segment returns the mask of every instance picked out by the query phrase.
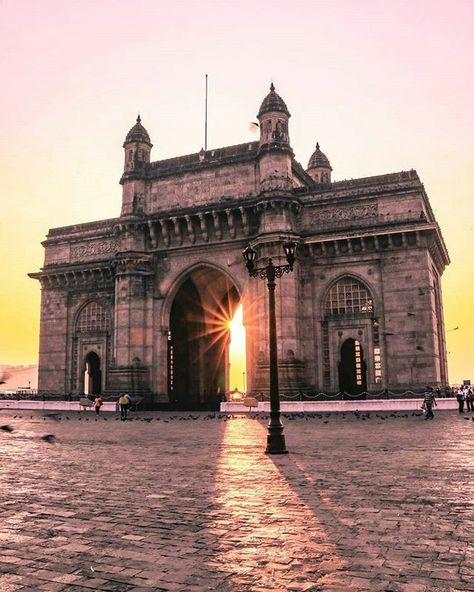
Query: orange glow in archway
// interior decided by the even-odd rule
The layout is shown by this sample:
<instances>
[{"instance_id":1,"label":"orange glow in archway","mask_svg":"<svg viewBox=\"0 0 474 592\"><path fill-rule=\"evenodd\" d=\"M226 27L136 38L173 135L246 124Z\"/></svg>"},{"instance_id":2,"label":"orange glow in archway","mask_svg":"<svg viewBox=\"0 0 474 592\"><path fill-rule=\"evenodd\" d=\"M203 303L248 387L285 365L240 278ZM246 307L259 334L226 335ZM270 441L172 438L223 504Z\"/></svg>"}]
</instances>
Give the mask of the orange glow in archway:
<instances>
[{"instance_id":1,"label":"orange glow in archway","mask_svg":"<svg viewBox=\"0 0 474 592\"><path fill-rule=\"evenodd\" d=\"M246 382L246 331L243 322L243 311L241 303L236 310L232 320L228 321L228 326L230 333L229 358L229 390L237 389L241 391L245 392L247 387Z\"/></svg>"}]
</instances>

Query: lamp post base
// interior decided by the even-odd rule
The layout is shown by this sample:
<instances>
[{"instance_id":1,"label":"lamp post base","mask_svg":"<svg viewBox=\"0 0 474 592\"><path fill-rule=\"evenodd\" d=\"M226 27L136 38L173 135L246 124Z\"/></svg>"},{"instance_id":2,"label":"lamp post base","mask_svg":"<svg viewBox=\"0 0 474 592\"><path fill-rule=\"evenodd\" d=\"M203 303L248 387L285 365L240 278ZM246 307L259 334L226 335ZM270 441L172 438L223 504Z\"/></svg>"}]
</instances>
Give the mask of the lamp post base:
<instances>
[{"instance_id":1,"label":"lamp post base","mask_svg":"<svg viewBox=\"0 0 474 592\"><path fill-rule=\"evenodd\" d=\"M265 452L267 454L286 454L289 452L286 448L285 437L283 433L272 433L269 431L267 438L267 446Z\"/></svg>"}]
</instances>

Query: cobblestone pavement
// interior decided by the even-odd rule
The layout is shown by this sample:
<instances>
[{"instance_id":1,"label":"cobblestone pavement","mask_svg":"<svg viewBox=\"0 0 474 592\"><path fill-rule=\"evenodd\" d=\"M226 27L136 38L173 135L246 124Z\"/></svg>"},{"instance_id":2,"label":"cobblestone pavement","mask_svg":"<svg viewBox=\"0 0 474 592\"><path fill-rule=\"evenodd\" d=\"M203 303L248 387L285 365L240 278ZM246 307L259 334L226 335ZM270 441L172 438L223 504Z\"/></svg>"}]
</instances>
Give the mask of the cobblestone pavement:
<instances>
[{"instance_id":1,"label":"cobblestone pavement","mask_svg":"<svg viewBox=\"0 0 474 592\"><path fill-rule=\"evenodd\" d=\"M116 592L186 591L259 592L279 591L336 592L354 591L395 592L474 591L474 457L473 453L474 421L453 411L439 412L431 423L409 413L347 414L298 417L289 415L284 421L289 455L265 456L265 420L204 414L143 413L124 423L109 414L96 419L92 413L61 415L57 419L36 413L0 412L0 480L1 486L0 557L0 591L89 592L93 590Z\"/></svg>"}]
</instances>

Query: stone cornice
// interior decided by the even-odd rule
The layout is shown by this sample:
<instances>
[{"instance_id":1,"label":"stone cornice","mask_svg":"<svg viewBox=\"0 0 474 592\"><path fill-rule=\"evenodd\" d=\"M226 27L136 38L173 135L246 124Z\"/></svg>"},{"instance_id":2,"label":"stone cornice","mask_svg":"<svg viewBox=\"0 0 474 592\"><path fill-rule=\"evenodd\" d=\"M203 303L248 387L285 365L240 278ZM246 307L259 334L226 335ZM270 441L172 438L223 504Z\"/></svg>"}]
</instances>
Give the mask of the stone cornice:
<instances>
[{"instance_id":1,"label":"stone cornice","mask_svg":"<svg viewBox=\"0 0 474 592\"><path fill-rule=\"evenodd\" d=\"M351 232L319 234L319 235L302 236L302 244L306 246L310 255L322 258L356 255L360 256L365 253L385 252L397 249L415 248L427 247L441 274L446 266L450 263L449 257L439 233L437 224L424 223L424 225L408 226L389 229L385 228L375 228L363 230L355 229Z\"/></svg>"},{"instance_id":2,"label":"stone cornice","mask_svg":"<svg viewBox=\"0 0 474 592\"><path fill-rule=\"evenodd\" d=\"M87 264L72 264L68 265L60 264L55 264L46 266L39 272L27 274L30 278L39 280L43 289L56 289L69 290L102 287L112 288L114 281L114 268L111 260L105 261L97 261Z\"/></svg>"}]
</instances>

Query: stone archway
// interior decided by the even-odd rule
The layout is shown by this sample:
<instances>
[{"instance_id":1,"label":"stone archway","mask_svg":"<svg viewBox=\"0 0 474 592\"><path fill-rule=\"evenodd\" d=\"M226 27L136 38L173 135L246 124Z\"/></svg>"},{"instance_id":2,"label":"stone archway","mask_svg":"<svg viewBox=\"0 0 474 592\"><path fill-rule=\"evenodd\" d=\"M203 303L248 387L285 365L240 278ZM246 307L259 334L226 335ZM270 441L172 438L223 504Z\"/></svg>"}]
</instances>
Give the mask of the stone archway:
<instances>
[{"instance_id":1,"label":"stone archway","mask_svg":"<svg viewBox=\"0 0 474 592\"><path fill-rule=\"evenodd\" d=\"M236 287L226 275L215 268L200 266L189 273L176 292L170 309L168 343L168 394L170 403L179 408L217 407L229 387L228 380L229 364L228 359L229 331L228 324L240 300Z\"/></svg>"},{"instance_id":2,"label":"stone archway","mask_svg":"<svg viewBox=\"0 0 474 592\"><path fill-rule=\"evenodd\" d=\"M102 395L102 374L100 357L94 352L89 352L85 358L84 363L84 393L88 395Z\"/></svg>"},{"instance_id":3,"label":"stone archway","mask_svg":"<svg viewBox=\"0 0 474 592\"><path fill-rule=\"evenodd\" d=\"M339 376L339 388L340 392L352 395L358 395L366 391L367 387L367 366L364 357L362 346L359 341L351 338L345 340L340 349Z\"/></svg>"}]
</instances>

